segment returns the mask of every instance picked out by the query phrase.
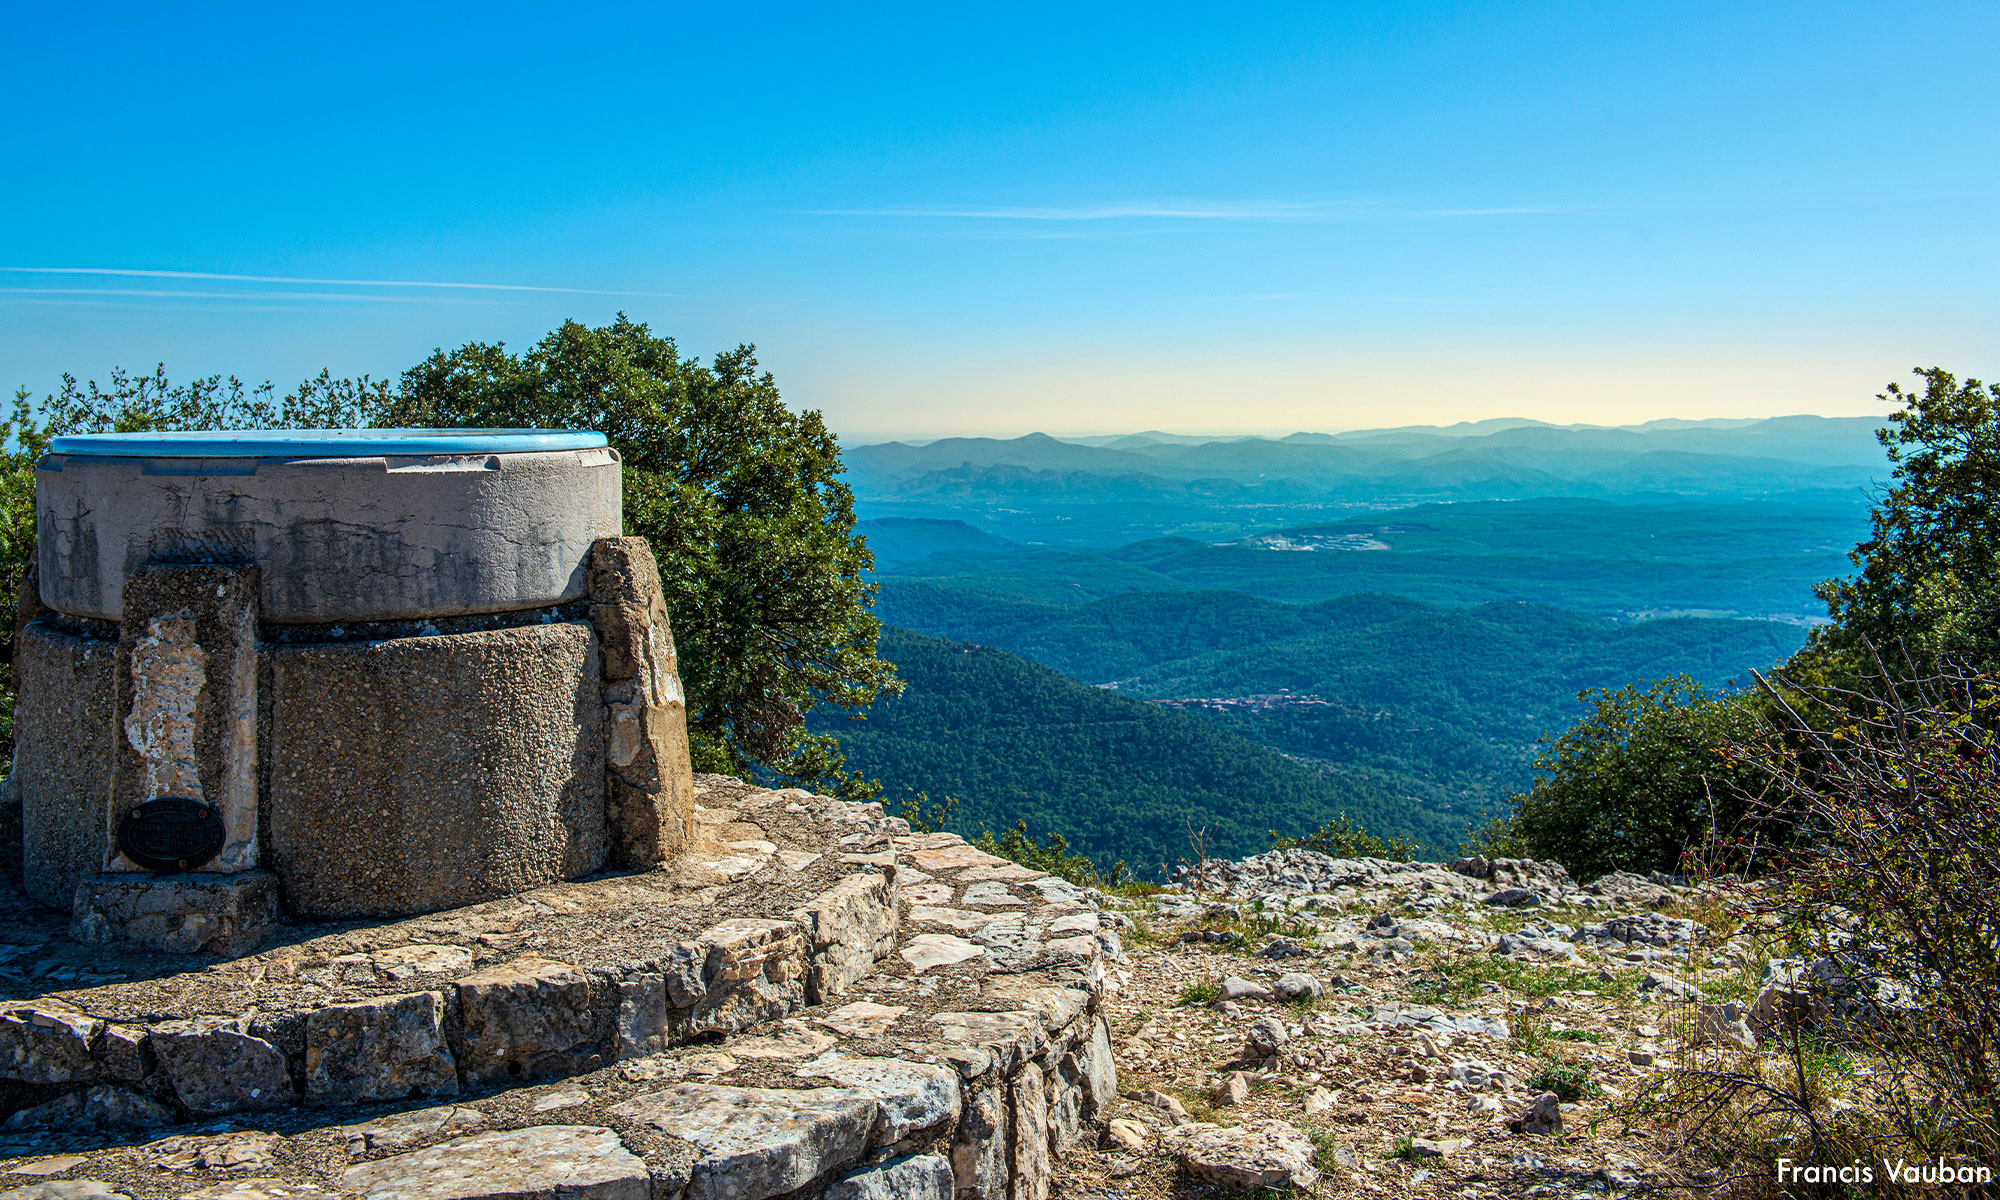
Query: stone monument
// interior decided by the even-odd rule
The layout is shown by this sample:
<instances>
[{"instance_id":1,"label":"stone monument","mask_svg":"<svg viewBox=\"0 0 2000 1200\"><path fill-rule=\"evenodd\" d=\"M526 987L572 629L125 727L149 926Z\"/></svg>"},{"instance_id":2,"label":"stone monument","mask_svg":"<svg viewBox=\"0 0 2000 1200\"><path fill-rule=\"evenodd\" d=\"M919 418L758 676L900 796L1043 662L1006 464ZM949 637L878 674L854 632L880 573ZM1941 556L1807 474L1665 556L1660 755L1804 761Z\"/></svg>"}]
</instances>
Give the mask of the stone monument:
<instances>
[{"instance_id":1,"label":"stone monument","mask_svg":"<svg viewBox=\"0 0 2000 1200\"><path fill-rule=\"evenodd\" d=\"M37 557L20 597L15 668L18 693L14 776L21 811L23 886L34 899L71 910L79 940L124 940L170 952L239 953L261 942L280 907L305 920L406 916L489 900L612 868L663 866L687 845L694 804L681 690L657 567L644 539L621 537L620 459L599 433L521 430L316 430L263 433L113 434L58 437L37 469Z\"/></svg>"},{"instance_id":2,"label":"stone monument","mask_svg":"<svg viewBox=\"0 0 2000 1200\"><path fill-rule=\"evenodd\" d=\"M619 460L598 434L541 431L421 430L59 438L38 470L38 567L20 591L15 769L0 800L0 830L21 832L24 894L0 877L0 1174L7 1200L184 1196L192 1200L515 1200L1048 1200L1066 1154L1094 1142L1119 1089L1104 998L1126 920L1075 883L990 855L950 832L920 833L874 804L690 773L682 696L660 579L649 547L621 530Z\"/></svg>"}]
</instances>

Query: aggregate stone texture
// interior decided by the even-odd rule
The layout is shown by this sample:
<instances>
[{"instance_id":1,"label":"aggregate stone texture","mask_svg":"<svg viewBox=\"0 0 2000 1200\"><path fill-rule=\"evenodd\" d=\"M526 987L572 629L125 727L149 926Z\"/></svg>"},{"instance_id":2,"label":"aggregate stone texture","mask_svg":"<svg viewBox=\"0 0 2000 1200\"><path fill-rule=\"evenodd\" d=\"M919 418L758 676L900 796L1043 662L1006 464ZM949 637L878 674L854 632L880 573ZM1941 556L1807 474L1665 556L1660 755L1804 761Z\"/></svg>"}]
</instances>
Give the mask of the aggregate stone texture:
<instances>
[{"instance_id":1,"label":"aggregate stone texture","mask_svg":"<svg viewBox=\"0 0 2000 1200\"><path fill-rule=\"evenodd\" d=\"M819 1200L826 1195L1026 1200L1049 1195L1067 1160L1088 1155L1116 1084L1102 1007L1119 940L1089 895L984 855L950 834L916 834L875 807L703 776L691 852L671 869L552 884L524 894L424 916L336 927L287 925L264 951L226 962L134 952L77 960L60 940L58 918L25 921L29 972L11 976L0 948L0 985L46 989L0 1005L0 1130L0 1170L104 1181L137 1200L215 1191L215 1200L309 1200L323 1196L631 1195ZM900 951L914 934L902 888L926 887L948 908L968 889L998 884L1020 905L995 905L963 935L972 956L918 970ZM844 993L812 1002L808 980L847 979ZM114 969L128 978L78 977Z\"/></svg>"},{"instance_id":2,"label":"aggregate stone texture","mask_svg":"<svg viewBox=\"0 0 2000 1200\"><path fill-rule=\"evenodd\" d=\"M531 954L475 973L456 982L460 1019L459 1062L469 1082L488 1083L566 1073L567 1057L592 1040L593 1026L588 976L577 967Z\"/></svg>"},{"instance_id":3,"label":"aggregate stone texture","mask_svg":"<svg viewBox=\"0 0 2000 1200\"><path fill-rule=\"evenodd\" d=\"M458 907L589 874L605 865L604 742L598 647L590 626L575 621L393 640L266 646L272 692L266 731L271 862L291 912L309 919L407 915Z\"/></svg>"},{"instance_id":4,"label":"aggregate stone texture","mask_svg":"<svg viewBox=\"0 0 2000 1200\"><path fill-rule=\"evenodd\" d=\"M333 1103L394 1100L455 1094L459 1088L458 1070L442 1030L445 1004L442 992L426 991L326 1006L308 1015L305 1025L305 1095L311 1103Z\"/></svg>"},{"instance_id":5,"label":"aggregate stone texture","mask_svg":"<svg viewBox=\"0 0 2000 1200\"><path fill-rule=\"evenodd\" d=\"M256 946L272 914L263 889L238 897L163 883L161 896L137 895L138 882L155 878L119 856L107 833L130 806L168 794L208 802L222 814L227 841L203 875L254 869L260 850L259 821L275 812L271 849L293 911L310 918L405 914L457 905L591 872L610 860L623 867L656 867L689 844L694 806L681 688L656 567L644 539L608 538L592 552L592 601L499 624L476 618L344 626L269 626L260 644L257 567L148 563L131 576L115 641L104 624L50 613L29 578L22 589L22 753L6 813L23 821L25 885L42 902L66 908L87 881L77 928L84 941L134 940L163 952L239 955ZM593 657L593 627L617 642Z\"/></svg>"},{"instance_id":6,"label":"aggregate stone texture","mask_svg":"<svg viewBox=\"0 0 2000 1200\"><path fill-rule=\"evenodd\" d=\"M152 1027L148 1041L164 1076L181 1105L193 1116L206 1116L284 1108L296 1102L297 1094L284 1053L270 1041L249 1031L243 1019L210 1017L167 1022Z\"/></svg>"},{"instance_id":7,"label":"aggregate stone texture","mask_svg":"<svg viewBox=\"0 0 2000 1200\"><path fill-rule=\"evenodd\" d=\"M63 1084L93 1081L103 1076L105 1067L92 1052L107 1023L57 1001L12 1004L0 1010L0 1078L31 1084Z\"/></svg>"},{"instance_id":8,"label":"aggregate stone texture","mask_svg":"<svg viewBox=\"0 0 2000 1200\"><path fill-rule=\"evenodd\" d=\"M20 796L23 884L30 897L68 913L78 882L103 869L110 841L110 790L113 760L115 639L62 631L46 616L18 629L12 667L17 691L13 782Z\"/></svg>"}]
</instances>

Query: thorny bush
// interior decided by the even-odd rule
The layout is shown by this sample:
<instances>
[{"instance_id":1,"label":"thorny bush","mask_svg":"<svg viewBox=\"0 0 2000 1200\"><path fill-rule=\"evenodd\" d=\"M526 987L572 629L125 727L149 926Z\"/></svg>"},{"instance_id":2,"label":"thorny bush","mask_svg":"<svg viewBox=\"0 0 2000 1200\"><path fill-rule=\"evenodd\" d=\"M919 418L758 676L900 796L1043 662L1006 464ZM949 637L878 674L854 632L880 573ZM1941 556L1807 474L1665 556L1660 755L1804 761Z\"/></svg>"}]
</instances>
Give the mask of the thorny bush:
<instances>
[{"instance_id":1,"label":"thorny bush","mask_svg":"<svg viewBox=\"0 0 2000 1200\"><path fill-rule=\"evenodd\" d=\"M1732 1180L1752 1191L1771 1187L1777 1157L1803 1165L1876 1164L1878 1189L1897 1190L1883 1180L1882 1162L1951 1160L2000 1167L2000 739L2000 678L1955 667L1892 673L1870 649L1875 671L1852 688L1759 678L1775 715L1759 734L1734 742L1729 752L1767 781L1746 803L1752 820L1770 830L1761 898L1778 912L1777 940L1795 958L1778 962L1751 1015L1777 1053L1702 1052L1667 1085L1665 1107L1703 1147L1724 1157Z\"/></svg>"}]
</instances>

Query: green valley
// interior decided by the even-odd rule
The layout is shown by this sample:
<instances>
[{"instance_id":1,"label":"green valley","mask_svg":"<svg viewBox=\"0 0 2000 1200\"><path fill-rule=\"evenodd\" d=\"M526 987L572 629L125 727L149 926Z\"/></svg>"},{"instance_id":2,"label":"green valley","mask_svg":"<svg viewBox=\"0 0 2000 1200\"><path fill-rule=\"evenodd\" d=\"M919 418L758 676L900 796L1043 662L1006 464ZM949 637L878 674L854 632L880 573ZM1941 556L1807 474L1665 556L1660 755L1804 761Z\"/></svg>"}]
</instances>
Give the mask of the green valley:
<instances>
[{"instance_id":1,"label":"green valley","mask_svg":"<svg viewBox=\"0 0 2000 1200\"><path fill-rule=\"evenodd\" d=\"M1383 834L1402 834L1440 845L1455 845L1460 821L1454 813L1433 813L1384 786L1319 770L1198 716L1094 688L1000 650L951 642L891 627L881 645L909 685L904 695L875 704L864 721L824 721L838 734L851 765L890 784L892 800L914 789L961 798L952 827L1003 829L1025 819L1033 831L1060 829L1077 849L1106 865L1120 858L1145 875L1188 855L1187 824L1210 830L1215 855L1243 855L1265 849L1269 832L1301 834L1344 812Z\"/></svg>"}]
</instances>

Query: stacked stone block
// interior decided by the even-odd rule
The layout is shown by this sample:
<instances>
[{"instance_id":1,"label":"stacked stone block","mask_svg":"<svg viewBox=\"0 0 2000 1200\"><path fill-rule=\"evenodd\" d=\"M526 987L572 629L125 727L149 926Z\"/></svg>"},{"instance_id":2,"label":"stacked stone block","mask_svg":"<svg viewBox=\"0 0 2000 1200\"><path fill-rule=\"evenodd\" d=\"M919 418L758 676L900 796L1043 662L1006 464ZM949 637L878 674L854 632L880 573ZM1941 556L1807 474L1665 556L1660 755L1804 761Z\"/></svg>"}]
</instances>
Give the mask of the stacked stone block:
<instances>
[{"instance_id":1,"label":"stacked stone block","mask_svg":"<svg viewBox=\"0 0 2000 1200\"><path fill-rule=\"evenodd\" d=\"M778 864L819 862L844 838L857 847L783 919L728 917L641 960L590 966L523 950L479 968L450 944L401 944L374 953L370 980L449 977L409 990L338 997L307 1012L119 1024L53 998L0 1007L0 1073L36 1101L7 1120L21 1129L84 1121L140 1125L291 1107L432 1101L442 1105L353 1124L343 1187L383 1200L449 1174L485 1189L567 1185L587 1175L608 1193L647 1197L1043 1200L1063 1154L1091 1136L1117 1086L1101 999L1106 958L1118 944L1086 895L1057 880L997 860L949 835L912 835L876 807L739 786L721 827L739 828L745 816L794 811L820 822L804 843L769 834L763 871L743 878L739 892L763 891L787 876ZM579 1076L602 1101L581 1121L563 1107L529 1128L487 1129L482 1096ZM563 886L547 894L555 912L582 911L625 895L614 878ZM962 922L984 905L989 927L960 940L974 952L940 956L940 935L913 932L949 913ZM689 1078L678 1064L719 1055L769 1065L746 1080ZM695 889L725 907L733 891L701 887L704 859L731 846L697 841L686 882L648 886ZM930 976L955 1003L933 1012L908 1010L910 975Z\"/></svg>"}]
</instances>

